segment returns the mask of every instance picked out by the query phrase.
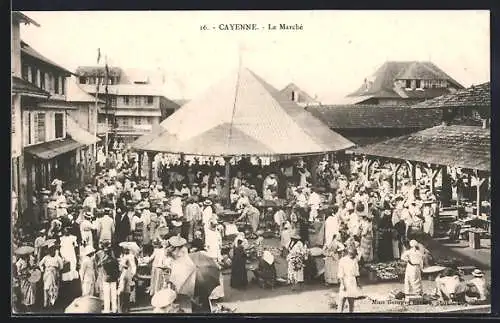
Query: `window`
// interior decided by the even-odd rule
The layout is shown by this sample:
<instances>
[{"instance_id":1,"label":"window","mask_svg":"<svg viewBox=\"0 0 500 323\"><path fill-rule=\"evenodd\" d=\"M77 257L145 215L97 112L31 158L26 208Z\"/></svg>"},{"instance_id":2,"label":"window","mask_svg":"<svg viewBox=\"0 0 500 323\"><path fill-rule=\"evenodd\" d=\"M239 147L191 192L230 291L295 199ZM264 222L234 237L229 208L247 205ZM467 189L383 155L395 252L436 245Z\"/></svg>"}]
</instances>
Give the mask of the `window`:
<instances>
[{"instance_id":1,"label":"window","mask_svg":"<svg viewBox=\"0 0 500 323\"><path fill-rule=\"evenodd\" d=\"M64 114L62 113L55 113L54 116L55 136L55 138L63 138L64 136Z\"/></svg>"},{"instance_id":2,"label":"window","mask_svg":"<svg viewBox=\"0 0 500 323\"><path fill-rule=\"evenodd\" d=\"M411 80L405 80L405 88L411 88Z\"/></svg>"},{"instance_id":3,"label":"window","mask_svg":"<svg viewBox=\"0 0 500 323\"><path fill-rule=\"evenodd\" d=\"M31 125L31 115L32 114L27 111L23 111L23 123L22 127L23 127L22 131L23 135L23 146L29 145L31 142L31 137L32 129L30 125Z\"/></svg>"},{"instance_id":4,"label":"window","mask_svg":"<svg viewBox=\"0 0 500 323\"><path fill-rule=\"evenodd\" d=\"M82 84L87 84L87 78L85 77L79 77L79 83Z\"/></svg>"},{"instance_id":5,"label":"window","mask_svg":"<svg viewBox=\"0 0 500 323\"><path fill-rule=\"evenodd\" d=\"M148 105L152 105L154 101L154 100L153 96L147 96L147 103Z\"/></svg>"},{"instance_id":6,"label":"window","mask_svg":"<svg viewBox=\"0 0 500 323\"><path fill-rule=\"evenodd\" d=\"M33 124L34 122L34 131L33 136L34 134L33 143L36 143L35 144L43 142L46 140L46 118L45 113L34 113Z\"/></svg>"},{"instance_id":7,"label":"window","mask_svg":"<svg viewBox=\"0 0 500 323\"><path fill-rule=\"evenodd\" d=\"M124 97L124 101L125 105L129 105L130 104L130 100L129 96L124 96L123 99Z\"/></svg>"},{"instance_id":8,"label":"window","mask_svg":"<svg viewBox=\"0 0 500 323\"><path fill-rule=\"evenodd\" d=\"M125 117L121 120L123 120L123 124L124 126L128 126L130 123L130 119L129 117Z\"/></svg>"},{"instance_id":9,"label":"window","mask_svg":"<svg viewBox=\"0 0 500 323\"><path fill-rule=\"evenodd\" d=\"M296 95L295 96L295 91L292 91L291 94L291 100L294 101L295 101Z\"/></svg>"},{"instance_id":10,"label":"window","mask_svg":"<svg viewBox=\"0 0 500 323\"><path fill-rule=\"evenodd\" d=\"M96 79L94 77L90 77L88 80L88 84L93 85L97 84L96 83Z\"/></svg>"},{"instance_id":11,"label":"window","mask_svg":"<svg viewBox=\"0 0 500 323\"><path fill-rule=\"evenodd\" d=\"M141 105L142 99L141 101L142 97L138 96L135 96L135 105Z\"/></svg>"},{"instance_id":12,"label":"window","mask_svg":"<svg viewBox=\"0 0 500 323\"><path fill-rule=\"evenodd\" d=\"M145 117L145 121L146 121L145 123L149 125L151 125L153 122L152 123L153 119L152 117Z\"/></svg>"},{"instance_id":13,"label":"window","mask_svg":"<svg viewBox=\"0 0 500 323\"><path fill-rule=\"evenodd\" d=\"M45 82L46 80L45 75L47 75L43 72L40 72L40 88L44 89L44 90L46 89Z\"/></svg>"},{"instance_id":14,"label":"window","mask_svg":"<svg viewBox=\"0 0 500 323\"><path fill-rule=\"evenodd\" d=\"M142 123L142 117L138 116L136 117L135 118L135 125L141 125Z\"/></svg>"},{"instance_id":15,"label":"window","mask_svg":"<svg viewBox=\"0 0 500 323\"><path fill-rule=\"evenodd\" d=\"M48 78L49 82L48 83L49 87L48 87L50 92L53 93L55 92L55 78L53 74L51 72L49 75L48 73Z\"/></svg>"},{"instance_id":16,"label":"window","mask_svg":"<svg viewBox=\"0 0 500 323\"><path fill-rule=\"evenodd\" d=\"M59 76L56 76L54 82L54 92L57 94L59 94L60 89L60 85L61 79Z\"/></svg>"},{"instance_id":17,"label":"window","mask_svg":"<svg viewBox=\"0 0 500 323\"><path fill-rule=\"evenodd\" d=\"M63 75L61 78L61 93L59 94L65 95L66 89L66 79Z\"/></svg>"},{"instance_id":18,"label":"window","mask_svg":"<svg viewBox=\"0 0 500 323\"><path fill-rule=\"evenodd\" d=\"M112 96L111 99L111 105L112 107L116 107L117 105L117 100L116 96Z\"/></svg>"},{"instance_id":19,"label":"window","mask_svg":"<svg viewBox=\"0 0 500 323\"><path fill-rule=\"evenodd\" d=\"M416 88L421 88L421 80L416 80Z\"/></svg>"},{"instance_id":20,"label":"window","mask_svg":"<svg viewBox=\"0 0 500 323\"><path fill-rule=\"evenodd\" d=\"M27 81L29 81L29 66L24 64L22 66L22 78Z\"/></svg>"}]
</instances>

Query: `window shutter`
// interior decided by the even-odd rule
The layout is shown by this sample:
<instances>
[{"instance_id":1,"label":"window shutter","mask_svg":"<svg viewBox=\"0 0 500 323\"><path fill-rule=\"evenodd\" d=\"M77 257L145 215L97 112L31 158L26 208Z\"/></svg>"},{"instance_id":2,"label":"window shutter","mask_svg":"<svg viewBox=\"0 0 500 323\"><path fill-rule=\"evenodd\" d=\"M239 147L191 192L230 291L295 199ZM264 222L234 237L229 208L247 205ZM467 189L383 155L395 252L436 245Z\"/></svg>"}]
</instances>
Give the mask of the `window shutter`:
<instances>
[{"instance_id":1,"label":"window shutter","mask_svg":"<svg viewBox=\"0 0 500 323\"><path fill-rule=\"evenodd\" d=\"M27 111L23 111L23 117L22 115L23 122L22 126L23 142L23 146L26 146L30 144L30 113Z\"/></svg>"},{"instance_id":2,"label":"window shutter","mask_svg":"<svg viewBox=\"0 0 500 323\"><path fill-rule=\"evenodd\" d=\"M53 140L56 139L55 136L55 127L54 116L54 112L47 112L46 115L46 129L47 141Z\"/></svg>"},{"instance_id":3,"label":"window shutter","mask_svg":"<svg viewBox=\"0 0 500 323\"><path fill-rule=\"evenodd\" d=\"M31 138L30 143L33 144L39 143L38 142L38 114L35 112L31 113L30 112L31 120L31 125L30 123L31 129Z\"/></svg>"}]
</instances>

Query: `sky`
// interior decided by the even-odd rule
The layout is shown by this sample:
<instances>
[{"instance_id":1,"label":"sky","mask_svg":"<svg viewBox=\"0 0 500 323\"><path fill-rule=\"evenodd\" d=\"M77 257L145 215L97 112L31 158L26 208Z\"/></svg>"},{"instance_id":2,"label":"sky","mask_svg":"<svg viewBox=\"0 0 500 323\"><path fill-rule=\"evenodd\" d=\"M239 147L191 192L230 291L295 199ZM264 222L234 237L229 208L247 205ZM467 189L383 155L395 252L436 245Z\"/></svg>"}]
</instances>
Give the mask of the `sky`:
<instances>
[{"instance_id":1,"label":"sky","mask_svg":"<svg viewBox=\"0 0 500 323\"><path fill-rule=\"evenodd\" d=\"M24 41L48 58L73 71L80 65L96 65L98 47L110 66L150 69L163 69L166 74L166 95L172 99L192 99L237 67L240 62L280 90L291 81L323 103L334 104L359 87L365 79L387 60L430 60L464 86L483 83L490 80L490 52L489 11L425 11L203 11L101 11L43 12L25 11L24 13L39 23L40 28L31 25L21 26L21 36ZM218 29L219 24L258 24L260 31L224 31ZM304 30L267 30L268 24L300 24ZM201 30L200 25L206 25L209 30Z\"/></svg>"}]
</instances>

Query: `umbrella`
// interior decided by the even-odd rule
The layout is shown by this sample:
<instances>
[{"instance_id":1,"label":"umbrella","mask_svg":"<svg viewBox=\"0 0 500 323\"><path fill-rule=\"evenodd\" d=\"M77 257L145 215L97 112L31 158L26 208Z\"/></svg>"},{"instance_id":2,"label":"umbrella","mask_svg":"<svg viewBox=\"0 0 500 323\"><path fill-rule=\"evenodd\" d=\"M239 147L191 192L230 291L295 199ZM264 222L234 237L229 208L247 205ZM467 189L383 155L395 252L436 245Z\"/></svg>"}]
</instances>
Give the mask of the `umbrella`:
<instances>
[{"instance_id":1,"label":"umbrella","mask_svg":"<svg viewBox=\"0 0 500 323\"><path fill-rule=\"evenodd\" d=\"M211 293L220 283L220 272L219 267L213 259L200 252L195 252L176 260L172 265L170 280L174 285L178 294L186 295L193 298L197 296L208 298Z\"/></svg>"},{"instance_id":2,"label":"umbrella","mask_svg":"<svg viewBox=\"0 0 500 323\"><path fill-rule=\"evenodd\" d=\"M422 271L424 273L437 273L445 269L447 267L441 266L428 266L430 267L423 268Z\"/></svg>"},{"instance_id":3,"label":"umbrella","mask_svg":"<svg viewBox=\"0 0 500 323\"><path fill-rule=\"evenodd\" d=\"M65 313L81 314L88 313L102 313L103 304L102 300L96 297L90 296L83 296L73 300L73 302L65 309Z\"/></svg>"},{"instance_id":4,"label":"umbrella","mask_svg":"<svg viewBox=\"0 0 500 323\"><path fill-rule=\"evenodd\" d=\"M136 242L130 241L125 241L127 242L123 242L119 243L119 246L125 249L131 250L134 254L138 254L140 252L140 248L137 244Z\"/></svg>"},{"instance_id":5,"label":"umbrella","mask_svg":"<svg viewBox=\"0 0 500 323\"><path fill-rule=\"evenodd\" d=\"M15 254L20 256L25 255L26 255L30 254L34 252L34 248L30 246L22 246L20 247L14 251Z\"/></svg>"}]
</instances>

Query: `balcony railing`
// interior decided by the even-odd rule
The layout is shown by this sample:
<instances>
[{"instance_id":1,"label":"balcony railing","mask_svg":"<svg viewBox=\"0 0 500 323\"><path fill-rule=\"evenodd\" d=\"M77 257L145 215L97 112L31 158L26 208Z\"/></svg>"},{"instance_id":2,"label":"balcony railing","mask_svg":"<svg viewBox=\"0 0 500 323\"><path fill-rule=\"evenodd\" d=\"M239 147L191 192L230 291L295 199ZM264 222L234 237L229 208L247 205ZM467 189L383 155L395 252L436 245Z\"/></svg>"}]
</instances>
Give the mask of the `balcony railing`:
<instances>
[{"instance_id":1,"label":"balcony railing","mask_svg":"<svg viewBox=\"0 0 500 323\"><path fill-rule=\"evenodd\" d=\"M132 133L138 133L138 134L151 132L150 131L152 130L152 125L148 124L144 125L130 125L126 126L124 125L120 125L117 127L113 129L110 125L106 125L105 123L99 123L98 126L98 133L100 134L104 134L107 130L108 132L115 131L119 133L121 132Z\"/></svg>"}]
</instances>

